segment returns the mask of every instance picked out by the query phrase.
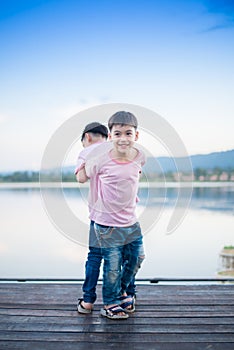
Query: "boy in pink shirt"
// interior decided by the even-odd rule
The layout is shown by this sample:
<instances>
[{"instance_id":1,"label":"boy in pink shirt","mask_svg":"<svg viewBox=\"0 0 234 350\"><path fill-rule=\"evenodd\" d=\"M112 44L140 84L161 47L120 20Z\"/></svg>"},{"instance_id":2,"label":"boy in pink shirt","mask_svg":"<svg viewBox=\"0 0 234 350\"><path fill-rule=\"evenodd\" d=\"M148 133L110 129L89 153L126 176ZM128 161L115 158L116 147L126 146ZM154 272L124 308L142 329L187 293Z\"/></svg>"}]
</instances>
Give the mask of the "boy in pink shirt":
<instances>
[{"instance_id":1,"label":"boy in pink shirt","mask_svg":"<svg viewBox=\"0 0 234 350\"><path fill-rule=\"evenodd\" d=\"M83 290L83 298L80 298L77 306L78 312L86 314L91 312L96 298L96 287L99 275L100 267L103 258L102 251L97 241L94 229L94 223L91 219L90 225L89 240L89 251L85 269L85 280L82 288ZM108 150L108 143L105 142L108 137L108 131L107 127L97 122L87 124L82 134L81 141L84 148L79 154L75 170L75 174L78 182L84 182L83 180L87 178L84 169L87 157L98 147L103 151L103 149ZM94 177L90 181L89 198L93 200L96 198L96 182ZM135 290L134 279L128 289L128 294L135 295ZM99 147L104 143L105 143L105 147ZM90 210L92 206L89 205Z\"/></svg>"},{"instance_id":2,"label":"boy in pink shirt","mask_svg":"<svg viewBox=\"0 0 234 350\"><path fill-rule=\"evenodd\" d=\"M90 210L90 217L94 224L97 239L102 251L104 259L103 286L103 298L104 306L101 310L101 315L113 319L128 318L128 312L134 312L134 299L126 295L130 283L135 276L144 258L141 229L135 213L138 184L141 169L145 162L145 155L133 144L138 140L137 121L136 117L131 113L123 111L115 113L109 120L108 123L110 133L109 137L113 146L103 153L97 148L90 154L89 158L86 162L85 169L87 177L94 180L96 184L96 195L89 200ZM125 256L125 262L122 267L122 257Z\"/></svg>"}]
</instances>

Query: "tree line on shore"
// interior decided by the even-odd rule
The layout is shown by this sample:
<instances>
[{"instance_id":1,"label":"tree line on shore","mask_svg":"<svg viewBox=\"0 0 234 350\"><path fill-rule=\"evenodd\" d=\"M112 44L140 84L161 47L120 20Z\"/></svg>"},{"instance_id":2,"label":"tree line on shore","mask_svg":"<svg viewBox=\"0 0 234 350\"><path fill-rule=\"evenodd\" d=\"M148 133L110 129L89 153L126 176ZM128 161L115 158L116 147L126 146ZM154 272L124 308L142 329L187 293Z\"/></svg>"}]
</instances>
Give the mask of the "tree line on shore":
<instances>
[{"instance_id":1,"label":"tree line on shore","mask_svg":"<svg viewBox=\"0 0 234 350\"><path fill-rule=\"evenodd\" d=\"M193 173L189 174L181 172L179 173L175 173L170 171L163 173L149 173L145 174L141 177L141 181L170 181L174 182L183 181L201 181L199 182L208 181L234 181L234 168L223 169L219 167L209 170L202 168L198 168L194 169ZM40 177L39 171L16 171L10 173L2 174L0 172L0 182L38 182ZM76 180L74 173L65 171L67 172L62 173L62 181L67 182L75 182ZM47 181L55 182L58 178L58 174L52 171L46 174Z\"/></svg>"}]
</instances>

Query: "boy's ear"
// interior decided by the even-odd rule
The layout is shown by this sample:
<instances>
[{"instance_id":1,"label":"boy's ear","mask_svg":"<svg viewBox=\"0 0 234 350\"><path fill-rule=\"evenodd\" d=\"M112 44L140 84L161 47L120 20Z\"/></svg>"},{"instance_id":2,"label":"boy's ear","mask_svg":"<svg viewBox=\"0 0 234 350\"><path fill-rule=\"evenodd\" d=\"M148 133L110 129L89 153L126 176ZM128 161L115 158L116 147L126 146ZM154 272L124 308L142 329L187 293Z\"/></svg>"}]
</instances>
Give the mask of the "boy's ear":
<instances>
[{"instance_id":1,"label":"boy's ear","mask_svg":"<svg viewBox=\"0 0 234 350\"><path fill-rule=\"evenodd\" d=\"M87 141L90 142L91 142L92 138L92 136L88 133L86 133L85 136Z\"/></svg>"},{"instance_id":2,"label":"boy's ear","mask_svg":"<svg viewBox=\"0 0 234 350\"><path fill-rule=\"evenodd\" d=\"M108 133L108 139L111 140L111 133Z\"/></svg>"},{"instance_id":3,"label":"boy's ear","mask_svg":"<svg viewBox=\"0 0 234 350\"><path fill-rule=\"evenodd\" d=\"M139 136L139 131L136 131L135 140L136 142L138 140Z\"/></svg>"}]
</instances>

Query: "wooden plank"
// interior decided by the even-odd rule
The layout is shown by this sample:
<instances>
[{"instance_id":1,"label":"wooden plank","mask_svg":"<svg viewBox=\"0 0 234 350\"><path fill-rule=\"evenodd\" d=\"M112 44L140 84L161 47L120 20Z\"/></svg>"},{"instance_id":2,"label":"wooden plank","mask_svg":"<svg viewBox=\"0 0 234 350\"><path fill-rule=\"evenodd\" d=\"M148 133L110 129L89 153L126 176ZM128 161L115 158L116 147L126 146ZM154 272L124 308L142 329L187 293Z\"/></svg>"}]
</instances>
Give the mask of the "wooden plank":
<instances>
[{"instance_id":1,"label":"wooden plank","mask_svg":"<svg viewBox=\"0 0 234 350\"><path fill-rule=\"evenodd\" d=\"M209 290L194 290L180 291L174 290L163 289L156 286L154 288L150 287L147 289L141 287L138 291L137 297L138 296L143 300L147 300L147 296L160 297L165 297L173 295L177 297L194 297L201 296L206 298L210 296L217 298L221 296L226 297L231 296L229 297L234 297L234 288L232 287L227 289L219 290L210 288ZM57 287L52 289L45 288L41 288L34 289L31 285L27 285L26 289L24 285L20 288L15 289L11 288L6 288L2 289L0 284L0 297L6 298L17 297L23 293L30 292L30 296L33 297L34 295L39 296L43 298L56 299L62 296L63 300L68 300L75 297L76 298L82 294L81 291L77 290L76 291L70 286L66 286L66 288L61 288ZM99 295L99 301L101 301L101 290L98 289L97 292Z\"/></svg>"},{"instance_id":2,"label":"wooden plank","mask_svg":"<svg viewBox=\"0 0 234 350\"><path fill-rule=\"evenodd\" d=\"M0 331L8 331L25 332L23 331L32 332L41 332L48 331L53 332L70 333L74 332L77 333L81 332L92 333L101 333L105 332L115 334L125 333L136 334L166 333L167 334L171 333L184 334L188 333L199 334L213 334L217 333L224 334L234 334L234 325L206 324L194 324L190 325L184 324L182 328L179 323L173 324L146 324L142 327L133 327L133 324L129 324L127 319L121 322L115 323L115 326L113 328L113 323L109 319L109 323L105 322L106 323L76 324L67 324L47 323L45 320L45 323L13 323L11 322L3 324L0 324Z\"/></svg>"},{"instance_id":3,"label":"wooden plank","mask_svg":"<svg viewBox=\"0 0 234 350\"><path fill-rule=\"evenodd\" d=\"M181 313L186 312L216 312L227 313L231 316L234 312L234 307L227 304L222 305L222 304L218 305L214 304L215 305L204 305L206 304L197 305L196 303L192 304L184 304L182 303L177 305L169 304L153 305L155 304L149 305L142 305L136 304L136 311L139 313L144 313L153 314L153 312L157 312L170 311ZM56 304L52 305L48 304L20 304L0 304L0 310L8 309L8 310L12 309L23 310L31 309L32 310L52 310L70 311L76 311L76 303L70 305ZM94 309L95 311L99 311L101 309L102 305L95 304Z\"/></svg>"},{"instance_id":4,"label":"wooden plank","mask_svg":"<svg viewBox=\"0 0 234 350\"><path fill-rule=\"evenodd\" d=\"M195 303L202 304L206 304L208 305L213 303L214 301L219 304L222 305L228 304L234 306L234 294L227 296L223 295L216 297L202 296L190 297L186 297L174 295L169 296L167 295L161 297L158 295L153 298L150 294L147 295L148 299L143 299L139 296L137 300L138 305L147 303L152 305L165 304L171 305L172 304L190 304ZM23 305L32 304L46 304L50 303L52 305L60 304L61 305L67 305L72 304L77 302L78 298L70 296L68 300L64 300L62 297L58 298L53 297L53 299L44 296L40 294L30 296L31 290L24 293L28 295L26 301L23 297L23 294L17 295L9 295L0 297L0 305L7 303L16 304L18 303ZM96 302L102 304L102 301L98 300Z\"/></svg>"},{"instance_id":5,"label":"wooden plank","mask_svg":"<svg viewBox=\"0 0 234 350\"><path fill-rule=\"evenodd\" d=\"M28 342L22 341L0 341L0 349L3 350L40 350L44 349L49 350L87 350L87 348L90 350L105 350L116 349L116 342L107 342L109 343L101 342L100 343L94 342L89 342L87 345L87 342L76 341L72 342L72 341L67 342L62 341L58 342L53 341L49 342L41 341L32 341ZM191 343L186 342L182 343L177 343L160 342L154 341L156 342L147 342L147 350L209 350L233 350L233 343L210 343L206 342L202 343L201 342ZM132 343L128 345L128 350L140 350L145 349L144 344L140 343ZM118 342L118 350L126 350L126 342Z\"/></svg>"},{"instance_id":6,"label":"wooden plank","mask_svg":"<svg viewBox=\"0 0 234 350\"><path fill-rule=\"evenodd\" d=\"M117 347L123 340L123 334L116 333L114 334L105 332L95 333L91 333L81 332L83 333L71 332L66 333L64 332L25 332L9 331L0 332L0 341L12 340L27 341L25 340L34 341L54 341L58 342L63 341L68 341L87 342L87 346L90 341L99 343L102 342L115 342ZM135 333L134 336L126 335L127 344L132 343L140 343L145 344L149 342L153 342L157 343L162 342L170 342L168 343L176 342L181 343L188 342L197 343L195 342L222 343L234 343L234 338L233 334L224 333L206 334L208 333L200 334L194 334L190 333L186 334L169 333L140 333L142 334Z\"/></svg>"},{"instance_id":7,"label":"wooden plank","mask_svg":"<svg viewBox=\"0 0 234 350\"><path fill-rule=\"evenodd\" d=\"M1 290L2 286L0 284L0 291L1 289L0 298L1 302L16 302L20 300L24 303L36 303L45 302L56 303L60 301L67 302L73 300L77 300L78 296L82 294L78 290L74 290L74 286L61 286L63 287L54 286L54 288L48 288L48 286L39 286L37 287L27 284L29 285L18 286L16 291L12 288ZM171 301L171 296L175 300L179 301L183 299L187 301L198 300L203 300L209 303L213 300L221 300L220 302L226 301L233 305L234 301L234 288L230 288L221 290L217 290L210 287L209 290L193 290L189 289L186 293L184 292L173 290L163 289L156 286L152 288L152 286L147 290L141 286L138 295L139 302L146 301L152 298L154 301L159 303L163 300ZM22 294L26 294L29 296L24 300L21 299ZM101 302L101 292L98 291L99 295L98 302Z\"/></svg>"},{"instance_id":8,"label":"wooden plank","mask_svg":"<svg viewBox=\"0 0 234 350\"><path fill-rule=\"evenodd\" d=\"M158 292L169 293L180 293L184 294L189 293L209 292L211 290L218 293L224 291L228 292L233 293L234 283L226 285L221 284L215 285L158 285L146 284L138 285L137 289L139 293L147 291L148 292L155 292L156 289ZM78 284L68 284L70 283L62 284L57 284L53 283L49 284L37 283L0 283L0 293L7 291L12 291L14 292L31 289L35 292L44 291L50 291L52 290L58 292L63 291L72 291L72 293L79 293L82 289L82 285ZM96 290L101 291L101 285L98 285Z\"/></svg>"},{"instance_id":9,"label":"wooden plank","mask_svg":"<svg viewBox=\"0 0 234 350\"><path fill-rule=\"evenodd\" d=\"M194 311L186 311L182 310L181 312L171 311L171 308L169 308L168 311L155 311L151 313L147 312L145 313L137 311L133 314L135 318L142 318L143 316L151 319L158 317L172 317L176 318L185 317L220 317L218 318L227 317L234 317L234 313L227 308L225 311L222 309L218 311L212 310L206 311L202 310ZM20 309L14 308L10 309L0 309L0 315L14 315L33 316L37 316L50 317L57 316L61 318L69 316L70 317L89 317L89 315L78 315L77 311L73 308L72 312L68 310L40 309L32 309L22 308ZM100 317L99 312L94 311L91 317L95 318L96 317Z\"/></svg>"},{"instance_id":10,"label":"wooden plank","mask_svg":"<svg viewBox=\"0 0 234 350\"><path fill-rule=\"evenodd\" d=\"M95 317L88 315L77 315L74 317L63 316L65 317L57 316L53 317L37 316L14 316L5 315L0 317L0 327L3 327L7 324L12 324L23 323L27 324L32 323L55 324L72 325L97 324L105 324L109 323L109 320L100 316ZM127 321L128 324L136 325L155 324L160 325L164 324L191 325L234 325L234 317L185 317L181 316L173 317L157 317L152 318L146 317L135 317L135 315L131 315ZM119 321L112 320L112 324L118 324Z\"/></svg>"},{"instance_id":11,"label":"wooden plank","mask_svg":"<svg viewBox=\"0 0 234 350\"><path fill-rule=\"evenodd\" d=\"M178 288L178 286L167 286L143 285L137 286L137 294L143 298L149 294L158 295L169 295L173 294L180 295L190 295L194 294L196 295L200 294L204 295L208 294L217 295L221 295L226 293L233 295L234 291L234 284L227 286L204 286L203 288L200 286L196 288L195 286L184 286L184 288ZM58 295L62 295L63 297L78 296L82 291L81 286L67 285L51 285L51 286L44 284L32 285L34 284L22 284L18 283L17 286L1 284L0 282L0 294L15 294L24 292L28 291L32 291L32 294L41 294L42 290L45 296L51 297L51 296L55 297ZM97 285L97 292L101 294L101 286ZM53 294L48 295L51 291Z\"/></svg>"},{"instance_id":12,"label":"wooden plank","mask_svg":"<svg viewBox=\"0 0 234 350\"><path fill-rule=\"evenodd\" d=\"M139 292L137 298L137 311L124 321L109 320L100 316L100 309L102 305L101 296L101 284L97 287L99 295L93 313L89 315L81 315L77 313L76 306L77 298L81 291L81 285L71 284L46 284L10 283L6 285L0 284L0 349L41 349L86 349L103 350L111 347L121 349L140 349L144 348L151 349L171 349L175 350L188 349L213 349L222 350L234 348L234 290L233 285L202 285L196 286L178 285L138 285Z\"/></svg>"}]
</instances>

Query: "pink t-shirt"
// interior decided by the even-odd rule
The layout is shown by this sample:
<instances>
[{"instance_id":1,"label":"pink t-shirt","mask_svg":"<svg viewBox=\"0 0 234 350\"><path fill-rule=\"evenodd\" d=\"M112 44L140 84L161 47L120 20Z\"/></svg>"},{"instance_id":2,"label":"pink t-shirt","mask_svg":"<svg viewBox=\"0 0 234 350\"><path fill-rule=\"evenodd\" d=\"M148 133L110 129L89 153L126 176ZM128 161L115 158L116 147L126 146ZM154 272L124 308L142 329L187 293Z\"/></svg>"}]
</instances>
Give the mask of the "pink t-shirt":
<instances>
[{"instance_id":1,"label":"pink t-shirt","mask_svg":"<svg viewBox=\"0 0 234 350\"><path fill-rule=\"evenodd\" d=\"M105 154L107 154L109 150L113 148L111 142L96 142L89 146L84 148L79 154L77 159L75 171L75 175L85 166L87 159L94 159L94 157L100 157L100 155L105 156ZM92 215L91 212L93 207L92 203L96 201L97 199L97 192L96 188L97 184L96 176L93 176L90 180L89 188L89 192L88 205L90 215L89 216L91 220Z\"/></svg>"},{"instance_id":2,"label":"pink t-shirt","mask_svg":"<svg viewBox=\"0 0 234 350\"><path fill-rule=\"evenodd\" d=\"M101 225L121 227L125 227L133 225L137 220L135 212L139 178L141 171L141 169L145 162L145 156L141 150L137 149L138 153L135 159L126 163L122 163L112 159L109 148L106 152L100 152L99 157L97 152L100 148L96 148L94 157L91 153L86 162L85 169L87 175L93 183L93 191L90 191L89 199L90 219Z\"/></svg>"},{"instance_id":3,"label":"pink t-shirt","mask_svg":"<svg viewBox=\"0 0 234 350\"><path fill-rule=\"evenodd\" d=\"M75 176L85 165L86 160L90 152L92 152L98 145L99 147L102 142L97 142L90 145L91 146L86 147L79 153L76 164L75 172Z\"/></svg>"}]
</instances>

